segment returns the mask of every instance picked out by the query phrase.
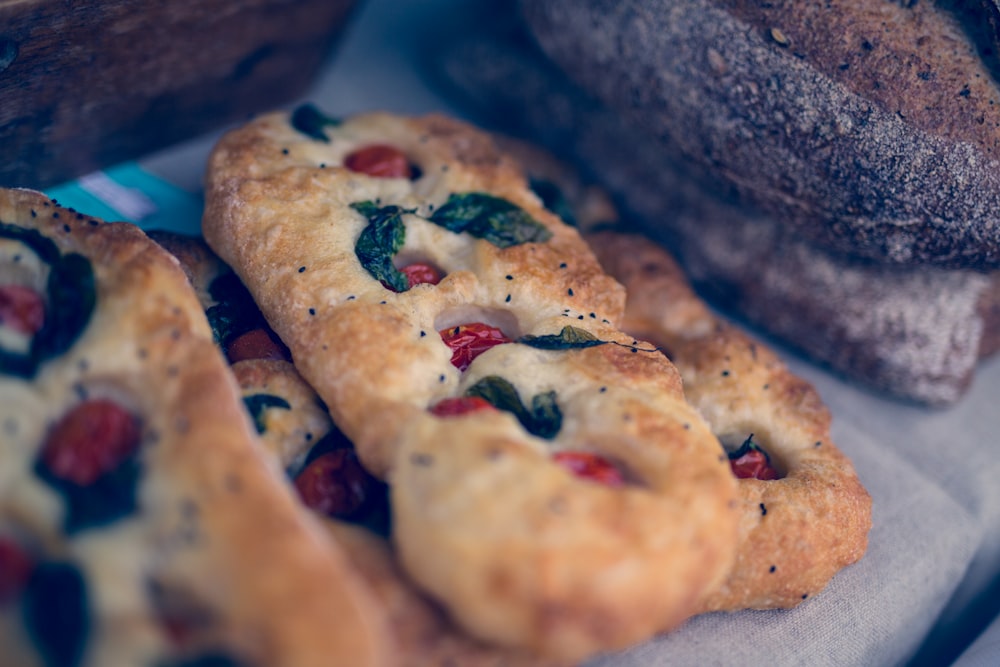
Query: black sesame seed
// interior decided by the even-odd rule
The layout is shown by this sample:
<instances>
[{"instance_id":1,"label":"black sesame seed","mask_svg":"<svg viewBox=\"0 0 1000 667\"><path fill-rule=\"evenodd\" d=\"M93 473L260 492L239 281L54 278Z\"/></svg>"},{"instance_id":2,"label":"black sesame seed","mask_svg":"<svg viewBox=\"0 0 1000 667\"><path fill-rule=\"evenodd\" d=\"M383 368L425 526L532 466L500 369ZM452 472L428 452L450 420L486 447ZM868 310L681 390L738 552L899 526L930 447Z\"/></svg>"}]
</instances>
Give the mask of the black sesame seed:
<instances>
[{"instance_id":1,"label":"black sesame seed","mask_svg":"<svg viewBox=\"0 0 1000 667\"><path fill-rule=\"evenodd\" d=\"M592 312L590 314L589 312L589 317L593 319L596 319L596 314Z\"/></svg>"},{"instance_id":2,"label":"black sesame seed","mask_svg":"<svg viewBox=\"0 0 1000 667\"><path fill-rule=\"evenodd\" d=\"M818 448L819 447L823 444L822 443L821 441L818 441L813 445Z\"/></svg>"},{"instance_id":3,"label":"black sesame seed","mask_svg":"<svg viewBox=\"0 0 1000 667\"><path fill-rule=\"evenodd\" d=\"M560 263L559 267L560 269L564 269L567 268L568 264L564 262L562 263Z\"/></svg>"},{"instance_id":4,"label":"black sesame seed","mask_svg":"<svg viewBox=\"0 0 1000 667\"><path fill-rule=\"evenodd\" d=\"M424 337L426 336L426 332L424 331L420 331L420 337Z\"/></svg>"},{"instance_id":5,"label":"black sesame seed","mask_svg":"<svg viewBox=\"0 0 1000 667\"><path fill-rule=\"evenodd\" d=\"M727 377L730 375L730 371L728 370L724 370L720 373L723 377Z\"/></svg>"},{"instance_id":6,"label":"black sesame seed","mask_svg":"<svg viewBox=\"0 0 1000 667\"><path fill-rule=\"evenodd\" d=\"M285 148L282 149L282 154L284 155L288 155L289 153L289 149Z\"/></svg>"},{"instance_id":7,"label":"black sesame seed","mask_svg":"<svg viewBox=\"0 0 1000 667\"><path fill-rule=\"evenodd\" d=\"M319 168L321 169L325 169L326 167L326 163L320 163Z\"/></svg>"},{"instance_id":8,"label":"black sesame seed","mask_svg":"<svg viewBox=\"0 0 1000 667\"><path fill-rule=\"evenodd\" d=\"M304 437L306 441L310 441L314 438L314 434L310 432L305 432Z\"/></svg>"},{"instance_id":9,"label":"black sesame seed","mask_svg":"<svg viewBox=\"0 0 1000 667\"><path fill-rule=\"evenodd\" d=\"M808 595L809 594L803 594L801 597L802 601L803 600L807 599Z\"/></svg>"},{"instance_id":10,"label":"black sesame seed","mask_svg":"<svg viewBox=\"0 0 1000 667\"><path fill-rule=\"evenodd\" d=\"M771 565L769 569L770 574L771 573L773 573L776 571L776 567L775 565Z\"/></svg>"},{"instance_id":11,"label":"black sesame seed","mask_svg":"<svg viewBox=\"0 0 1000 667\"><path fill-rule=\"evenodd\" d=\"M298 269L299 274L300 273L304 273L306 271L306 267L305 266L300 266Z\"/></svg>"},{"instance_id":12,"label":"black sesame seed","mask_svg":"<svg viewBox=\"0 0 1000 667\"><path fill-rule=\"evenodd\" d=\"M443 374L442 373L439 377L439 381L440 383L444 383L446 380L446 376Z\"/></svg>"},{"instance_id":13,"label":"black sesame seed","mask_svg":"<svg viewBox=\"0 0 1000 667\"><path fill-rule=\"evenodd\" d=\"M579 315L577 319L579 320L583 320L585 319L583 315Z\"/></svg>"},{"instance_id":14,"label":"black sesame seed","mask_svg":"<svg viewBox=\"0 0 1000 667\"><path fill-rule=\"evenodd\" d=\"M570 296L574 296L574 292L572 288L570 288L567 290L567 294Z\"/></svg>"},{"instance_id":15,"label":"black sesame seed","mask_svg":"<svg viewBox=\"0 0 1000 667\"><path fill-rule=\"evenodd\" d=\"M759 505L761 512L762 516L766 516L767 512L767 509L764 503L760 503Z\"/></svg>"},{"instance_id":16,"label":"black sesame seed","mask_svg":"<svg viewBox=\"0 0 1000 667\"><path fill-rule=\"evenodd\" d=\"M52 216L54 219L58 219L60 216L59 212L57 211L55 212L53 212Z\"/></svg>"},{"instance_id":17,"label":"black sesame seed","mask_svg":"<svg viewBox=\"0 0 1000 667\"><path fill-rule=\"evenodd\" d=\"M310 308L308 309L309 315L311 315L312 316L316 314L316 312L315 308Z\"/></svg>"},{"instance_id":18,"label":"black sesame seed","mask_svg":"<svg viewBox=\"0 0 1000 667\"><path fill-rule=\"evenodd\" d=\"M71 232L71 228L68 224L64 224L63 227L63 231L67 233Z\"/></svg>"},{"instance_id":19,"label":"black sesame seed","mask_svg":"<svg viewBox=\"0 0 1000 667\"><path fill-rule=\"evenodd\" d=\"M510 303L512 298L510 294L508 294L505 299L506 304L507 303Z\"/></svg>"},{"instance_id":20,"label":"black sesame seed","mask_svg":"<svg viewBox=\"0 0 1000 667\"><path fill-rule=\"evenodd\" d=\"M506 280L511 281L509 280L513 280L513 276L508 274L508 275L505 276Z\"/></svg>"},{"instance_id":21,"label":"black sesame seed","mask_svg":"<svg viewBox=\"0 0 1000 667\"><path fill-rule=\"evenodd\" d=\"M33 209L31 209L30 213L32 218L37 217L37 212Z\"/></svg>"},{"instance_id":22,"label":"black sesame seed","mask_svg":"<svg viewBox=\"0 0 1000 667\"><path fill-rule=\"evenodd\" d=\"M604 393L607 391L607 387L605 386L603 386L599 388L599 393Z\"/></svg>"},{"instance_id":23,"label":"black sesame seed","mask_svg":"<svg viewBox=\"0 0 1000 667\"><path fill-rule=\"evenodd\" d=\"M682 425L685 430L690 430L691 426L691 424L689 423L686 423Z\"/></svg>"},{"instance_id":24,"label":"black sesame seed","mask_svg":"<svg viewBox=\"0 0 1000 667\"><path fill-rule=\"evenodd\" d=\"M769 388L769 384L764 384L762 388L764 390L768 390Z\"/></svg>"},{"instance_id":25,"label":"black sesame seed","mask_svg":"<svg viewBox=\"0 0 1000 667\"><path fill-rule=\"evenodd\" d=\"M351 295L347 297L348 302L356 299L356 297L355 295Z\"/></svg>"}]
</instances>

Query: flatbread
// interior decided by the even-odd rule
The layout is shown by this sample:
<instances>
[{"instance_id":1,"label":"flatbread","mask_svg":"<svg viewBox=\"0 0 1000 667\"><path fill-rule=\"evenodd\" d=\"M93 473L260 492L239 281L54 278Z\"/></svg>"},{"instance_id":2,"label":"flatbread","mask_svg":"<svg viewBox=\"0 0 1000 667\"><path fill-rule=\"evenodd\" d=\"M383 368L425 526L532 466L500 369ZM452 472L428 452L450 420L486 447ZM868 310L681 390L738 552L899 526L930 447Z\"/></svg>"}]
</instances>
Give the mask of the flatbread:
<instances>
[{"instance_id":1,"label":"flatbread","mask_svg":"<svg viewBox=\"0 0 1000 667\"><path fill-rule=\"evenodd\" d=\"M35 333L17 334L10 320L2 325L0 369L0 551L26 556L26 574L0 603L0 634L6 659L25 665L181 665L200 660L229 665L376 665L385 663L382 620L368 592L347 576L351 566L313 522L303 516L279 471L266 457L243 410L235 384L214 344L202 309L175 260L131 224L107 224L59 206L38 192L3 189L0 193L0 285L25 288L43 296L45 324ZM98 403L124 427L100 426L125 436L100 434L73 441L66 415L93 415ZM107 460L92 448L109 442L131 446ZM94 468L96 479L79 477L87 466ZM53 450L74 455L57 464Z\"/></svg>"},{"instance_id":2,"label":"flatbread","mask_svg":"<svg viewBox=\"0 0 1000 667\"><path fill-rule=\"evenodd\" d=\"M391 483L395 543L408 576L440 602L467 631L482 639L569 660L634 643L682 622L726 573L734 545L734 482L725 457L704 421L683 399L678 374L661 354L613 327L623 308L621 287L602 272L576 231L545 210L514 165L497 151L489 137L464 124L439 116L411 119L373 113L338 122L308 108L266 115L222 137L210 158L206 179L205 239L246 284L271 326L288 346L301 374L318 392L370 471ZM470 322L496 327L515 343L494 346L460 371L441 335ZM410 177L379 178L343 167L359 152L386 143L415 165ZM429 411L440 402L483 389L494 397L516 390L521 409L487 410L444 419ZM615 487L574 476L554 460L564 451L598 458L624 475L627 483ZM390 261L431 263L445 275L439 283L395 291L384 286ZM374 270L356 247L401 222L406 240Z\"/></svg>"}]
</instances>

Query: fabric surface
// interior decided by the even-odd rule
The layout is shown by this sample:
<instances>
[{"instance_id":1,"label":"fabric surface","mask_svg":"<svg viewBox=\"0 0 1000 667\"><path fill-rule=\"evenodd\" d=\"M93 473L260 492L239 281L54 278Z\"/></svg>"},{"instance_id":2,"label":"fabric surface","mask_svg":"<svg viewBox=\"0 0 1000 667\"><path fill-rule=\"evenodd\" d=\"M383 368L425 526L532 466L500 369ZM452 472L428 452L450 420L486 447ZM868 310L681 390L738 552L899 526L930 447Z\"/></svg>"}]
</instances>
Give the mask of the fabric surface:
<instances>
[{"instance_id":1,"label":"fabric surface","mask_svg":"<svg viewBox=\"0 0 1000 667\"><path fill-rule=\"evenodd\" d=\"M813 383L834 415L834 440L852 459L874 500L874 524L866 557L838 575L824 592L794 610L707 615L692 620L678 631L621 653L597 659L588 664L603 667L650 665L860 665L940 665L949 663L998 610L994 602L982 599L1000 571L1000 463L994 442L1000 421L995 397L1000 396L1000 358L982 364L971 390L953 409L933 411L897 403L844 381L778 348L793 370ZM437 0L415 3L369 0L360 9L337 51L306 98L335 115L379 108L408 113L442 111L466 116L467 109L432 85L437 76L427 58L463 31L455 26L478 25L483 3ZM196 192L213 137L207 137L141 161L143 167L182 188ZM999 664L1000 630L996 623L960 661L959 666ZM978 655L995 656L987 662L971 662ZM515 110L500 110L513 118Z\"/></svg>"}]
</instances>

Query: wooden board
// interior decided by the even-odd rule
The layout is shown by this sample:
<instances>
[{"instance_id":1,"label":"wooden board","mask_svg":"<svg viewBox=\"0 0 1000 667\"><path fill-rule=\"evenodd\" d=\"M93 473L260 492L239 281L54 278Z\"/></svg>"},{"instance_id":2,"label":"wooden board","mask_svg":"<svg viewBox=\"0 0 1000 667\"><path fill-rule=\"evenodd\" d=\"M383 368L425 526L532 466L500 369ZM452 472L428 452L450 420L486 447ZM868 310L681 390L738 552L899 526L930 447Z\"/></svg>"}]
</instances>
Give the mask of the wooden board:
<instances>
[{"instance_id":1,"label":"wooden board","mask_svg":"<svg viewBox=\"0 0 1000 667\"><path fill-rule=\"evenodd\" d=\"M132 158L278 105L304 93L344 25L356 0L165 0L109 0L82 3L69 0L0 0L0 185L42 188L126 159Z\"/></svg>"}]
</instances>

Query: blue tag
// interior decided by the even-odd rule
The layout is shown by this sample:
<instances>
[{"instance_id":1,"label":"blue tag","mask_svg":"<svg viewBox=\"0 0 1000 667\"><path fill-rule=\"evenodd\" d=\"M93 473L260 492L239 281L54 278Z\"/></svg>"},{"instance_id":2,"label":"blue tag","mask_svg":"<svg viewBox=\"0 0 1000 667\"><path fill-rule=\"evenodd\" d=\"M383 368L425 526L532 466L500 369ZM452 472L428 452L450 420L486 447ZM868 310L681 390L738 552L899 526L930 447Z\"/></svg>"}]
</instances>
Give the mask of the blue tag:
<instances>
[{"instance_id":1,"label":"blue tag","mask_svg":"<svg viewBox=\"0 0 1000 667\"><path fill-rule=\"evenodd\" d=\"M203 198L186 191L144 170L136 162L127 162L82 177L76 180L47 189L46 194L61 205L107 221L126 221L134 223L146 230L159 229L191 235L200 235Z\"/></svg>"}]
</instances>

